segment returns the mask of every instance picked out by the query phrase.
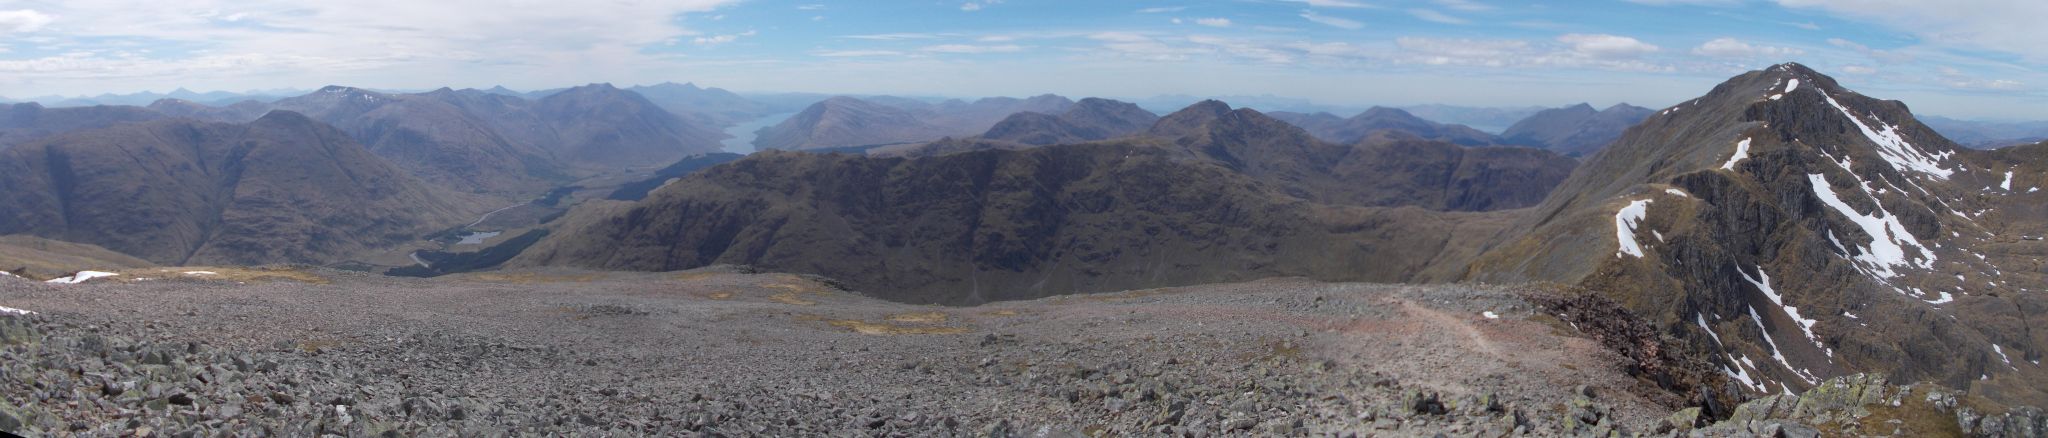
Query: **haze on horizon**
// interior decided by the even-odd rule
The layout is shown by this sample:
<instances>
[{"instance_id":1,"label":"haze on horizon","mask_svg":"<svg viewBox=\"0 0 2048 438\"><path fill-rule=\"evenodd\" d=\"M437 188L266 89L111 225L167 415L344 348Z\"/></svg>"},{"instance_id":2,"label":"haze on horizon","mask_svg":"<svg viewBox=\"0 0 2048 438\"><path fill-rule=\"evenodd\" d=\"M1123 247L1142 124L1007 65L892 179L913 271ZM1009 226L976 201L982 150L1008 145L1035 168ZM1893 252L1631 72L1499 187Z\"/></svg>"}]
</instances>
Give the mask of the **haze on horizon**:
<instances>
[{"instance_id":1,"label":"haze on horizon","mask_svg":"<svg viewBox=\"0 0 2048 438\"><path fill-rule=\"evenodd\" d=\"M528 91L601 81L624 85L687 81L735 90L969 97L1048 94L1111 97L1273 95L1338 106L1441 104L1492 106L1632 103L1655 107L1683 100L1735 73L1793 60L1835 75L1852 88L1908 102L1921 113L1984 119L2046 119L2048 36L2035 31L2037 18L2048 16L2048 1L1976 0L1937 3L1902 0L1644 0L1534 4L1480 0L1033 1L1029 0L922 1L736 0L622 1L600 8L564 2L532 2L510 6L480 0L327 2L174 0L160 2L0 0L0 95L13 99L173 90L309 89L335 84L387 89L484 88L500 85Z\"/></svg>"}]
</instances>

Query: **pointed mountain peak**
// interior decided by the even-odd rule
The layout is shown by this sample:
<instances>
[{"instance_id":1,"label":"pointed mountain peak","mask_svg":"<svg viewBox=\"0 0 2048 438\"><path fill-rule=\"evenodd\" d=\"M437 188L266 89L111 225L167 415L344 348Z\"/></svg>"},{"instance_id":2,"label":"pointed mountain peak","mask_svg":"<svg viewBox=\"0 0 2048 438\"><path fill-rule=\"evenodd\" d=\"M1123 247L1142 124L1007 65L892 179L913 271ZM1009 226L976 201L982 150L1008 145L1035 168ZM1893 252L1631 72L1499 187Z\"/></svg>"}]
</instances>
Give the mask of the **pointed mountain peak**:
<instances>
[{"instance_id":1,"label":"pointed mountain peak","mask_svg":"<svg viewBox=\"0 0 2048 438\"><path fill-rule=\"evenodd\" d=\"M298 112L287 110L274 110L267 113L253 122L251 126L280 127L285 127L311 125L319 123L312 119Z\"/></svg>"},{"instance_id":2,"label":"pointed mountain peak","mask_svg":"<svg viewBox=\"0 0 2048 438\"><path fill-rule=\"evenodd\" d=\"M1563 109L1571 111L1593 112L1597 112L1597 109L1588 103L1583 102L1578 104L1565 107Z\"/></svg>"},{"instance_id":3,"label":"pointed mountain peak","mask_svg":"<svg viewBox=\"0 0 2048 438\"><path fill-rule=\"evenodd\" d=\"M1167 137L1179 137L1191 133L1212 121L1231 113L1231 107L1223 102L1211 99L1202 101L1166 116L1158 120L1148 132L1153 135Z\"/></svg>"},{"instance_id":4,"label":"pointed mountain peak","mask_svg":"<svg viewBox=\"0 0 2048 438\"><path fill-rule=\"evenodd\" d=\"M1389 107L1375 106L1361 113L1358 117L1365 118L1387 118L1416 119L1417 117L1404 110Z\"/></svg>"},{"instance_id":5,"label":"pointed mountain peak","mask_svg":"<svg viewBox=\"0 0 2048 438\"><path fill-rule=\"evenodd\" d=\"M1220 116L1231 111L1232 107L1228 104L1218 100L1210 99L1201 101L1174 113L1168 117L1185 114L1201 114L1213 117Z\"/></svg>"},{"instance_id":6,"label":"pointed mountain peak","mask_svg":"<svg viewBox=\"0 0 2048 438\"><path fill-rule=\"evenodd\" d=\"M1640 107L1629 104L1625 102L1621 102L1599 111L1605 113L1615 111L1626 111L1649 110L1646 108Z\"/></svg>"}]
</instances>

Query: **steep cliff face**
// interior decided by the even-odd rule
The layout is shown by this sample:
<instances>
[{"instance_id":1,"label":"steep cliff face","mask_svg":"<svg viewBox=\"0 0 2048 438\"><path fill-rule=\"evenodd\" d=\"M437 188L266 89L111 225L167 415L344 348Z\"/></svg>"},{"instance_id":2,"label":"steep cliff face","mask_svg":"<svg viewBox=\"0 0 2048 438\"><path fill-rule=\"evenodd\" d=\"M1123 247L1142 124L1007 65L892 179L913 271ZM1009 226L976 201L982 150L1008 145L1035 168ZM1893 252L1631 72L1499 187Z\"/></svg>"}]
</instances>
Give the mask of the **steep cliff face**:
<instances>
[{"instance_id":1,"label":"steep cliff face","mask_svg":"<svg viewBox=\"0 0 2048 438\"><path fill-rule=\"evenodd\" d=\"M2048 334L2024 329L2048 322L2039 309L2048 308L2039 258L2023 236L2030 193L2003 187L2007 171L2022 185L2039 182L2037 149L1988 154L1961 149L1914 120L1904 104L1862 96L1803 66L1787 64L1734 77L1705 96L1657 112L1583 165L1515 228L1467 269L1466 278L1494 281L1543 280L1577 284L1609 294L1716 357L1726 374L1752 391L1770 393L1808 387L1824 378L1849 372L1882 371L1901 381L1935 380L2009 402L2036 404L2046 401L2044 369L2034 364L2048 348Z\"/></svg>"}]
</instances>

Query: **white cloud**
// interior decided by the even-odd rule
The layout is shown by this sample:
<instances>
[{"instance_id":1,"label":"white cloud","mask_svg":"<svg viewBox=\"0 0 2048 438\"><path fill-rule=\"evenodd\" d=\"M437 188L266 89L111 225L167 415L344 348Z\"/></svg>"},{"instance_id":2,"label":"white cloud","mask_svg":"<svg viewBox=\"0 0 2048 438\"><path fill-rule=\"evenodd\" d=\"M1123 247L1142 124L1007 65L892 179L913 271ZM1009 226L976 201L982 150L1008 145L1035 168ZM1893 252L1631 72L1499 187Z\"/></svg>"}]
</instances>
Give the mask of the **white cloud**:
<instances>
[{"instance_id":1,"label":"white cloud","mask_svg":"<svg viewBox=\"0 0 2048 438\"><path fill-rule=\"evenodd\" d=\"M957 34L943 33L886 33L882 34L870 34L841 36L840 38L867 40L891 41L906 40L917 40L947 38L958 36Z\"/></svg>"},{"instance_id":2,"label":"white cloud","mask_svg":"<svg viewBox=\"0 0 2048 438\"><path fill-rule=\"evenodd\" d=\"M1897 64L1914 62L1914 57L1910 54L1901 52L1875 49L1849 40L1838 38L1829 38L1828 43L1834 46L1849 49L1883 63Z\"/></svg>"},{"instance_id":3,"label":"white cloud","mask_svg":"<svg viewBox=\"0 0 2048 438\"><path fill-rule=\"evenodd\" d=\"M935 53L968 54L1003 53L1018 52L1024 50L1024 46L1014 45L979 45L957 44L944 44L924 47L920 51Z\"/></svg>"},{"instance_id":4,"label":"white cloud","mask_svg":"<svg viewBox=\"0 0 2048 438\"><path fill-rule=\"evenodd\" d=\"M1629 37L1605 34L1565 34L1556 39L1570 46L1573 52L1590 57L1608 59L1637 57L1660 51L1659 47Z\"/></svg>"},{"instance_id":5,"label":"white cloud","mask_svg":"<svg viewBox=\"0 0 2048 438\"><path fill-rule=\"evenodd\" d=\"M707 36L701 36L693 39L694 44L702 46L711 46L729 43L736 41L742 37L748 37L755 36L758 32L750 30L743 33Z\"/></svg>"},{"instance_id":6,"label":"white cloud","mask_svg":"<svg viewBox=\"0 0 2048 438\"><path fill-rule=\"evenodd\" d=\"M1401 52L1392 58L1395 63L1407 64L1501 68L1560 68L1644 72L1674 72L1673 67L1639 59L1639 55L1654 52L1656 47L1629 38L1607 35L1585 35L1571 34L1557 38L1557 43L1542 43L1510 39L1457 39L1414 37L1402 37L1395 41Z\"/></svg>"},{"instance_id":7,"label":"white cloud","mask_svg":"<svg viewBox=\"0 0 2048 438\"><path fill-rule=\"evenodd\" d=\"M1470 65L1496 67L1508 66L1513 60L1532 54L1532 44L1526 41L1516 40L1449 39L1439 38L1402 37L1396 39L1396 46L1412 55L1403 61L1431 65Z\"/></svg>"},{"instance_id":8,"label":"white cloud","mask_svg":"<svg viewBox=\"0 0 2048 438\"><path fill-rule=\"evenodd\" d=\"M26 9L19 10L0 10L0 33L17 33L34 32L54 21L54 17L34 10Z\"/></svg>"},{"instance_id":9,"label":"white cloud","mask_svg":"<svg viewBox=\"0 0 2048 438\"><path fill-rule=\"evenodd\" d=\"M1311 7L1346 8L1368 8L1373 6L1368 4L1350 0L1282 0L1290 2L1306 4Z\"/></svg>"},{"instance_id":10,"label":"white cloud","mask_svg":"<svg viewBox=\"0 0 2048 438\"><path fill-rule=\"evenodd\" d=\"M1231 20L1224 18L1200 18L1195 20L1196 23L1200 25L1214 27L1230 27L1232 24Z\"/></svg>"},{"instance_id":11,"label":"white cloud","mask_svg":"<svg viewBox=\"0 0 2048 438\"><path fill-rule=\"evenodd\" d=\"M509 82L577 83L628 78L621 72L647 70L672 62L675 53L652 53L648 49L705 35L684 25L684 14L708 13L738 0L618 0L597 8L571 2L535 2L507 8L498 0L304 2L299 0L246 0L231 2L139 2L116 0L64 0L30 11L0 12L0 32L35 29L41 47L183 47L189 50L121 54L112 49L9 61L0 67L0 88L31 87L53 91L111 91L107 87L231 86L238 88L374 82L385 87L435 87L452 84L450 78L495 78ZM96 77L138 78L112 84Z\"/></svg>"},{"instance_id":12,"label":"white cloud","mask_svg":"<svg viewBox=\"0 0 2048 438\"><path fill-rule=\"evenodd\" d=\"M974 11L978 11L982 9L982 5L981 4L969 2L961 4L959 8L962 11L966 11L970 12Z\"/></svg>"},{"instance_id":13,"label":"white cloud","mask_svg":"<svg viewBox=\"0 0 2048 438\"><path fill-rule=\"evenodd\" d=\"M1779 4L1787 7L1822 11L1846 18L1873 23L1911 34L1937 45L2002 52L2020 55L2034 61L2048 60L2048 33L2041 32L2041 17L2048 17L2048 1L2032 0L1961 0L1939 1L1899 0L1777 0Z\"/></svg>"},{"instance_id":14,"label":"white cloud","mask_svg":"<svg viewBox=\"0 0 2048 438\"><path fill-rule=\"evenodd\" d=\"M1470 0L1434 0L1435 3L1443 7L1455 10L1471 12L1475 12L1486 11L1494 9L1492 6L1483 4Z\"/></svg>"},{"instance_id":15,"label":"white cloud","mask_svg":"<svg viewBox=\"0 0 2048 438\"><path fill-rule=\"evenodd\" d=\"M1239 58L1268 63L1289 63L1295 60L1294 56L1289 52L1247 41L1207 36L1189 36L1188 42L1215 50L1219 53Z\"/></svg>"},{"instance_id":16,"label":"white cloud","mask_svg":"<svg viewBox=\"0 0 2048 438\"><path fill-rule=\"evenodd\" d=\"M1732 38L1723 37L1708 41L1691 50L1696 55L1720 58L1779 58L1802 55L1805 51L1794 48L1759 45L1754 45Z\"/></svg>"},{"instance_id":17,"label":"white cloud","mask_svg":"<svg viewBox=\"0 0 2048 438\"><path fill-rule=\"evenodd\" d=\"M1303 18L1316 23L1344 29L1349 29L1356 30L1364 27L1363 23L1348 19L1321 15L1313 11L1305 10L1299 15Z\"/></svg>"},{"instance_id":18,"label":"white cloud","mask_svg":"<svg viewBox=\"0 0 2048 438\"><path fill-rule=\"evenodd\" d=\"M1876 69L1871 67L1860 65L1844 65L1839 68L1840 71L1846 74L1859 75L1867 75L1877 73Z\"/></svg>"},{"instance_id":19,"label":"white cloud","mask_svg":"<svg viewBox=\"0 0 2048 438\"><path fill-rule=\"evenodd\" d=\"M905 54L897 51L879 50L833 50L827 51L814 52L813 55L824 57L877 57L900 56Z\"/></svg>"},{"instance_id":20,"label":"white cloud","mask_svg":"<svg viewBox=\"0 0 2048 438\"><path fill-rule=\"evenodd\" d=\"M1942 66L1937 69L1939 82L1951 88L1962 90L2005 91L2019 90L2024 88L2024 84L2017 81L2001 79L1983 79L1952 67Z\"/></svg>"},{"instance_id":21,"label":"white cloud","mask_svg":"<svg viewBox=\"0 0 2048 438\"><path fill-rule=\"evenodd\" d=\"M1187 7L1177 6L1175 7L1155 7L1140 9L1134 12L1144 14L1170 13L1183 11Z\"/></svg>"},{"instance_id":22,"label":"white cloud","mask_svg":"<svg viewBox=\"0 0 2048 438\"><path fill-rule=\"evenodd\" d=\"M813 11L814 10L822 10L826 8L826 6L821 4L805 4L796 6L797 10Z\"/></svg>"},{"instance_id":23,"label":"white cloud","mask_svg":"<svg viewBox=\"0 0 2048 438\"><path fill-rule=\"evenodd\" d=\"M1745 0L1627 0L1627 2L1647 5L1660 6L1683 5L1727 6L1739 5Z\"/></svg>"},{"instance_id":24,"label":"white cloud","mask_svg":"<svg viewBox=\"0 0 2048 438\"><path fill-rule=\"evenodd\" d=\"M1411 15L1421 20L1444 24L1462 25L1471 23L1467 20L1455 17L1430 9L1415 8L1408 11Z\"/></svg>"}]
</instances>

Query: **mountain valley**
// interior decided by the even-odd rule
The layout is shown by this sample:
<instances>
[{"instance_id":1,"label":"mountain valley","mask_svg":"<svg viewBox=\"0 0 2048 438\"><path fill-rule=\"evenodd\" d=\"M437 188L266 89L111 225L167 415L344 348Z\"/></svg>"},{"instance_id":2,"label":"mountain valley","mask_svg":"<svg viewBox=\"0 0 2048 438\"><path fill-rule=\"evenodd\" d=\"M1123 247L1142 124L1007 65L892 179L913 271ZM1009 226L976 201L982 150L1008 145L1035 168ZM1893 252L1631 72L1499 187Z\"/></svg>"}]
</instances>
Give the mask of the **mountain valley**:
<instances>
[{"instance_id":1,"label":"mountain valley","mask_svg":"<svg viewBox=\"0 0 2048 438\"><path fill-rule=\"evenodd\" d=\"M1207 99L1161 114L1124 100L1052 95L949 100L866 95L740 93L690 84L393 92L337 85L279 98L188 92L107 97L141 106L0 106L0 356L0 411L0 431L92 435L198 433L470 436L502 433L621 435L1124 436L1456 435L1461 436L2042 436L2047 433L2048 331L2048 223L2048 142L1974 149L2023 139L2024 129L1920 119L1902 102L1864 95L1801 63L1784 63L1736 74L1697 97L1664 108L1375 106L1347 118L1328 111L1265 111ZM1434 113L1506 125L1499 133L1417 116ZM734 127L756 125L746 151L730 151Z\"/></svg>"}]
</instances>

